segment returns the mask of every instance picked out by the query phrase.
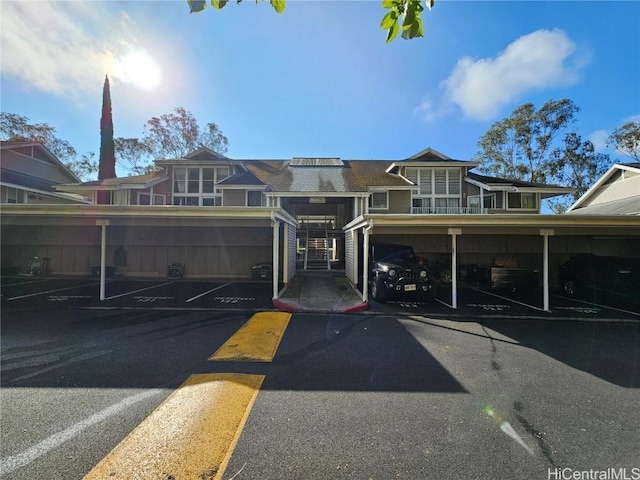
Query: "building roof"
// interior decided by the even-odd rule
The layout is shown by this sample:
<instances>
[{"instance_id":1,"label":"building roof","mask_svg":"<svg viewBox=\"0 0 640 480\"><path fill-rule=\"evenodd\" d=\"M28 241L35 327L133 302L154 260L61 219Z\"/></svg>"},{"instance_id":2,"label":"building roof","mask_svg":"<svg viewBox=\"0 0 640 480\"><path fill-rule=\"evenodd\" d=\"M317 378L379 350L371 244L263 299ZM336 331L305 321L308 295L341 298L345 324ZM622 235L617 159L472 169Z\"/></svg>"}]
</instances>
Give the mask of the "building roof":
<instances>
[{"instance_id":1,"label":"building roof","mask_svg":"<svg viewBox=\"0 0 640 480\"><path fill-rule=\"evenodd\" d=\"M468 172L466 176L466 180L474 184L482 186L483 189L490 191L539 191L554 194L567 194L572 193L575 189L552 184L542 184L518 180L507 179L482 175L472 172Z\"/></svg>"},{"instance_id":2,"label":"building roof","mask_svg":"<svg viewBox=\"0 0 640 480\"><path fill-rule=\"evenodd\" d=\"M59 190L72 191L112 190L125 189L144 189L165 181L170 177L163 172L154 172L148 174L122 177L110 178L74 184L59 185Z\"/></svg>"},{"instance_id":3,"label":"building roof","mask_svg":"<svg viewBox=\"0 0 640 480\"><path fill-rule=\"evenodd\" d=\"M390 175L385 172L388 162L376 160L364 160L352 161L342 160L342 166L329 165L325 166L292 166L288 160L254 160L243 162L247 169L264 184L269 185L274 192L367 192L370 188L379 186L406 187L412 185L403 178Z\"/></svg>"},{"instance_id":4,"label":"building roof","mask_svg":"<svg viewBox=\"0 0 640 480\"><path fill-rule=\"evenodd\" d=\"M570 215L640 215L640 194L638 195L632 196L620 199L587 206L569 211L565 212Z\"/></svg>"}]
</instances>

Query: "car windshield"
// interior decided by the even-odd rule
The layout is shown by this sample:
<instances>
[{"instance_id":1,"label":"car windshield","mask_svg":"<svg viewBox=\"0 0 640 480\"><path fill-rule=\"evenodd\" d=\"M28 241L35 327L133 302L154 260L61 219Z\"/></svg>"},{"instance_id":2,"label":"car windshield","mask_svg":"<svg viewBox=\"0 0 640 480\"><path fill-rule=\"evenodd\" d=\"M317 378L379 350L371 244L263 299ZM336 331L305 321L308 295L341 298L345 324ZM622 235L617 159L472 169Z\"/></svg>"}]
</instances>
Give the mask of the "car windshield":
<instances>
[{"instance_id":1,"label":"car windshield","mask_svg":"<svg viewBox=\"0 0 640 480\"><path fill-rule=\"evenodd\" d=\"M383 257L380 261L395 263L416 263L416 258L413 251L410 249L405 249L401 250L397 250Z\"/></svg>"}]
</instances>

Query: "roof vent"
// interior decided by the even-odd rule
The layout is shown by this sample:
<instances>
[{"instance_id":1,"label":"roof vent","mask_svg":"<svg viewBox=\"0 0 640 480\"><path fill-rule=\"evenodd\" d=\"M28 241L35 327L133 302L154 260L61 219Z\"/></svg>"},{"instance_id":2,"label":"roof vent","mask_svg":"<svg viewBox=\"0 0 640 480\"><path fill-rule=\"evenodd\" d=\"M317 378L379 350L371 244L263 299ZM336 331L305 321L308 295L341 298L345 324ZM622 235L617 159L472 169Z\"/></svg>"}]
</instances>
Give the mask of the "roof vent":
<instances>
[{"instance_id":1,"label":"roof vent","mask_svg":"<svg viewBox=\"0 0 640 480\"><path fill-rule=\"evenodd\" d=\"M289 164L289 166L298 167L339 167L344 166L343 161L339 158L318 158L298 157L294 157Z\"/></svg>"}]
</instances>

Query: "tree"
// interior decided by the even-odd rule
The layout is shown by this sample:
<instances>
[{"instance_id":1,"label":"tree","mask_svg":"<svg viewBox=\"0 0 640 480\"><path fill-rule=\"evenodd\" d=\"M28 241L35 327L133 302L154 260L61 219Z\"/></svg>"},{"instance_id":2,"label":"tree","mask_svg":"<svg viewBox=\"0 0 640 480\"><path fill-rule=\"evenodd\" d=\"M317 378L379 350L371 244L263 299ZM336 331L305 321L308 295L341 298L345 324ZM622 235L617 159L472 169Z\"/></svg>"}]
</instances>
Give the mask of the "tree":
<instances>
[{"instance_id":1,"label":"tree","mask_svg":"<svg viewBox=\"0 0 640 480\"><path fill-rule=\"evenodd\" d=\"M123 167L137 175L145 174L154 171L154 167L151 163L151 152L149 146L143 141L137 138L125 138L119 137L114 139L115 151L116 158L120 166Z\"/></svg>"},{"instance_id":2,"label":"tree","mask_svg":"<svg viewBox=\"0 0 640 480\"><path fill-rule=\"evenodd\" d=\"M13 141L24 141L40 143L59 159L68 169L81 179L87 178L93 175L97 170L97 164L93 160L94 152L88 152L82 155L80 160L77 159L77 153L74 147L68 142L57 137L56 129L46 123L40 123L32 124L28 117L12 113L0 112L0 136L2 140Z\"/></svg>"},{"instance_id":3,"label":"tree","mask_svg":"<svg viewBox=\"0 0 640 480\"><path fill-rule=\"evenodd\" d=\"M226 153L228 148L228 141L219 128L215 123L207 123L203 129L199 126L193 114L182 107L176 107L173 113L151 118L146 124L144 136L142 142L148 146L149 150L155 159L164 158L179 158L203 146L210 148L215 151L222 154Z\"/></svg>"},{"instance_id":4,"label":"tree","mask_svg":"<svg viewBox=\"0 0 640 480\"><path fill-rule=\"evenodd\" d=\"M538 110L530 103L517 107L509 117L494 123L478 142L479 151L474 157L480 164L480 170L489 174L503 178L541 183L546 182L550 172L550 154L556 137L574 122L579 108L569 98L557 101L549 100Z\"/></svg>"},{"instance_id":5,"label":"tree","mask_svg":"<svg viewBox=\"0 0 640 480\"><path fill-rule=\"evenodd\" d=\"M569 132L564 139L564 146L556 149L550 154L549 173L553 181L559 184L574 187L575 191L567 197L562 197L548 200L551 208L557 213L563 213L568 208L568 204L574 202L584 194L606 171L610 165L609 155L595 152L594 144L590 141L582 141L580 136L573 132Z\"/></svg>"},{"instance_id":6,"label":"tree","mask_svg":"<svg viewBox=\"0 0 640 480\"><path fill-rule=\"evenodd\" d=\"M106 75L103 87L103 95L102 110L100 124L100 150L98 180L102 180L108 178L116 178L115 165L114 131L113 126L109 79Z\"/></svg>"},{"instance_id":7,"label":"tree","mask_svg":"<svg viewBox=\"0 0 640 480\"><path fill-rule=\"evenodd\" d=\"M607 145L613 145L616 150L631 158L636 162L640 162L640 121L630 121L624 123L612 132L607 141Z\"/></svg>"},{"instance_id":8,"label":"tree","mask_svg":"<svg viewBox=\"0 0 640 480\"><path fill-rule=\"evenodd\" d=\"M387 31L387 43L393 41L397 36L400 31L402 31L401 38L408 39L424 36L421 14L424 9L422 4L422 0L382 0L382 6L388 10L382 19L380 27ZM206 8L207 4L206 0L187 0L190 9L190 13L198 13L202 11ZM278 13L282 13L285 9L286 5L286 0L270 0L270 4ZM212 5L217 11L225 7L229 0L211 0ZM426 8L431 9L434 5L436 0L425 0ZM236 0L239 5L243 0Z\"/></svg>"}]
</instances>

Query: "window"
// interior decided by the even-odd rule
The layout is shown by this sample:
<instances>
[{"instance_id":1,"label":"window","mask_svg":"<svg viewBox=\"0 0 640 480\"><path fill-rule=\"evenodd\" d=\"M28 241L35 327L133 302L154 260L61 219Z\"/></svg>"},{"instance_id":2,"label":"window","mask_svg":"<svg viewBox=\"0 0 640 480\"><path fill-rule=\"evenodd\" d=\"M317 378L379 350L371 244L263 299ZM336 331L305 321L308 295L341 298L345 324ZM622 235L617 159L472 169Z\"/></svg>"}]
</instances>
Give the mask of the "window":
<instances>
[{"instance_id":1,"label":"window","mask_svg":"<svg viewBox=\"0 0 640 480\"><path fill-rule=\"evenodd\" d=\"M426 168L410 167L405 169L405 177L416 184L417 188L412 191L412 212L420 214L433 213L458 213L461 205L461 168Z\"/></svg>"},{"instance_id":2,"label":"window","mask_svg":"<svg viewBox=\"0 0 640 480\"><path fill-rule=\"evenodd\" d=\"M508 208L511 209L516 209L537 210L536 193L523 193L511 192L507 194Z\"/></svg>"},{"instance_id":3,"label":"window","mask_svg":"<svg viewBox=\"0 0 640 480\"><path fill-rule=\"evenodd\" d=\"M222 206L222 195L220 190L216 186L220 181L230 175L230 166L217 166L215 167L174 167L173 172L173 205L200 206Z\"/></svg>"},{"instance_id":4,"label":"window","mask_svg":"<svg viewBox=\"0 0 640 480\"><path fill-rule=\"evenodd\" d=\"M369 198L369 208L374 209L388 209L388 191L379 191L377 192L372 192Z\"/></svg>"},{"instance_id":5,"label":"window","mask_svg":"<svg viewBox=\"0 0 640 480\"><path fill-rule=\"evenodd\" d=\"M262 206L263 204L263 198L262 191L248 191L247 194L247 206Z\"/></svg>"},{"instance_id":6,"label":"window","mask_svg":"<svg viewBox=\"0 0 640 480\"><path fill-rule=\"evenodd\" d=\"M12 187L7 187L6 192L6 203L13 203L13 204L17 203L17 199L18 197L17 193L17 189Z\"/></svg>"},{"instance_id":7,"label":"window","mask_svg":"<svg viewBox=\"0 0 640 480\"><path fill-rule=\"evenodd\" d=\"M151 205L151 193L139 192L138 195L138 205ZM165 197L161 194L153 194L153 205L164 205Z\"/></svg>"}]
</instances>

